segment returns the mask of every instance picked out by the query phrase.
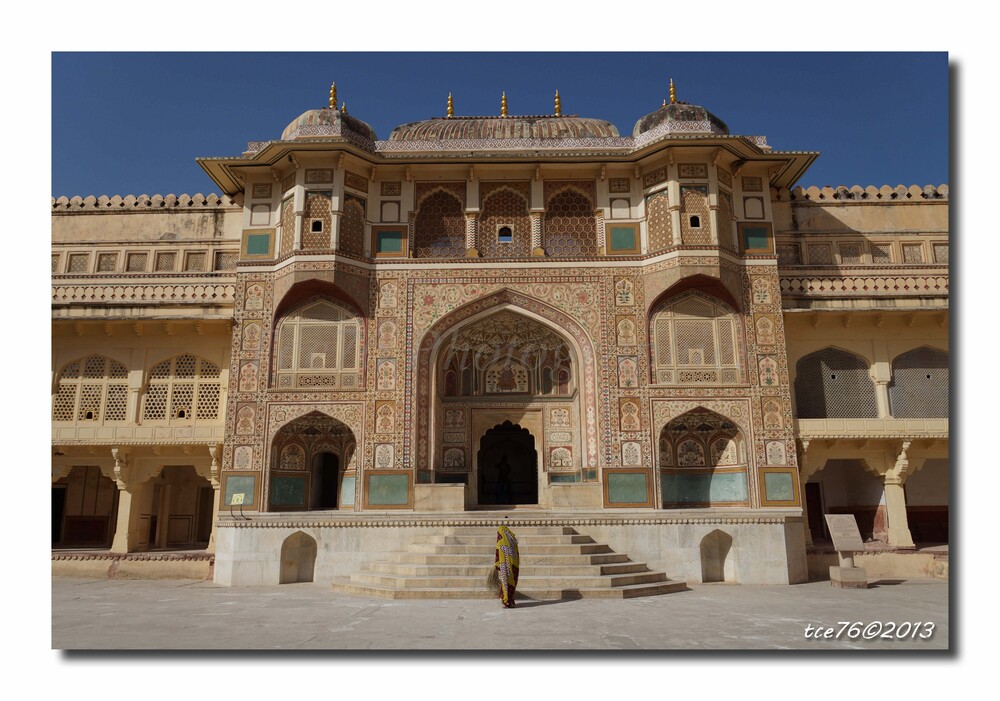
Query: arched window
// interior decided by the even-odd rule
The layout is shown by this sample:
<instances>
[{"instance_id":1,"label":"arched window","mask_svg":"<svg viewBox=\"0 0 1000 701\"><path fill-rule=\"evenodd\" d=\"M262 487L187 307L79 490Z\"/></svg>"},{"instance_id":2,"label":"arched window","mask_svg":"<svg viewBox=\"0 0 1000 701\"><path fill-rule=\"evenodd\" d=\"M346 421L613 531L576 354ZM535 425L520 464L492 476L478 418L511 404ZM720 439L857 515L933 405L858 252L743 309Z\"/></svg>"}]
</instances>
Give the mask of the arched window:
<instances>
[{"instance_id":1,"label":"arched window","mask_svg":"<svg viewBox=\"0 0 1000 701\"><path fill-rule=\"evenodd\" d=\"M194 420L214 420L218 418L221 393L220 368L215 364L188 354L184 354L157 364L150 371L148 385L143 404L142 421L188 422Z\"/></svg>"},{"instance_id":2,"label":"arched window","mask_svg":"<svg viewBox=\"0 0 1000 701\"><path fill-rule=\"evenodd\" d=\"M307 304L285 316L278 324L276 351L276 383L279 388L301 387L306 388L319 387L331 389L357 389L360 385L360 359L361 322L359 317L346 308L325 299L321 299Z\"/></svg>"},{"instance_id":3,"label":"arched window","mask_svg":"<svg viewBox=\"0 0 1000 701\"><path fill-rule=\"evenodd\" d=\"M737 335L736 314L723 303L699 293L693 292L667 301L653 313L650 324L651 364L654 384L729 384L739 382L740 378L736 341Z\"/></svg>"},{"instance_id":4,"label":"arched window","mask_svg":"<svg viewBox=\"0 0 1000 701\"><path fill-rule=\"evenodd\" d=\"M566 188L555 194L547 201L544 222L545 247L548 254L553 257L597 256L596 220L594 214L594 204L588 196L573 188Z\"/></svg>"},{"instance_id":5,"label":"arched window","mask_svg":"<svg viewBox=\"0 0 1000 701\"><path fill-rule=\"evenodd\" d=\"M748 498L746 471L747 467L746 451L742 434L734 423L716 413L698 408L668 422L661 431L659 441L659 459L662 501L665 508L720 506L745 504Z\"/></svg>"},{"instance_id":6,"label":"arched window","mask_svg":"<svg viewBox=\"0 0 1000 701\"><path fill-rule=\"evenodd\" d=\"M869 366L863 359L850 353L832 348L827 348L806 356L798 361L795 388L797 415L800 419L823 418L874 418L878 417L875 387L869 373Z\"/></svg>"},{"instance_id":7,"label":"arched window","mask_svg":"<svg viewBox=\"0 0 1000 701\"><path fill-rule=\"evenodd\" d=\"M924 347L901 354L892 362L892 378L888 387L891 416L898 418L947 418L949 414L949 377L948 354L940 350Z\"/></svg>"},{"instance_id":8,"label":"arched window","mask_svg":"<svg viewBox=\"0 0 1000 701\"><path fill-rule=\"evenodd\" d=\"M57 380L57 390L53 399L52 420L66 422L121 422L126 420L127 399L128 395L127 368L122 364L98 354L71 363L64 367Z\"/></svg>"},{"instance_id":9,"label":"arched window","mask_svg":"<svg viewBox=\"0 0 1000 701\"><path fill-rule=\"evenodd\" d=\"M464 207L460 198L451 192L440 191L429 195L421 200L414 221L414 238L415 256L420 258L433 257L437 258L464 257L466 253L466 241L465 232L466 228Z\"/></svg>"}]
</instances>

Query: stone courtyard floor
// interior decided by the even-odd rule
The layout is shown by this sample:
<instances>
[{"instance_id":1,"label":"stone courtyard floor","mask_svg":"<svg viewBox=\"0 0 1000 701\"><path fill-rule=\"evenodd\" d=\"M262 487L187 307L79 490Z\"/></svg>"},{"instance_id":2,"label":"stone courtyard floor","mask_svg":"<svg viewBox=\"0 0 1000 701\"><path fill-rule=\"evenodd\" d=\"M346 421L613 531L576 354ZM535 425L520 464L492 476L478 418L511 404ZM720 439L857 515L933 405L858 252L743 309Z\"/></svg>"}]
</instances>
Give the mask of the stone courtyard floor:
<instances>
[{"instance_id":1,"label":"stone courtyard floor","mask_svg":"<svg viewBox=\"0 0 1000 701\"><path fill-rule=\"evenodd\" d=\"M605 651L660 650L680 651L769 650L941 651L949 648L949 582L927 579L881 582L867 590L840 590L823 581L793 586L691 585L687 591L662 596L616 600L518 601L518 609L504 610L496 600L382 600L333 593L329 585L306 583L264 587L222 587L206 581L174 580L143 581L52 578L52 648L59 650L516 650ZM807 626L833 628L829 638L806 638Z\"/></svg>"}]
</instances>

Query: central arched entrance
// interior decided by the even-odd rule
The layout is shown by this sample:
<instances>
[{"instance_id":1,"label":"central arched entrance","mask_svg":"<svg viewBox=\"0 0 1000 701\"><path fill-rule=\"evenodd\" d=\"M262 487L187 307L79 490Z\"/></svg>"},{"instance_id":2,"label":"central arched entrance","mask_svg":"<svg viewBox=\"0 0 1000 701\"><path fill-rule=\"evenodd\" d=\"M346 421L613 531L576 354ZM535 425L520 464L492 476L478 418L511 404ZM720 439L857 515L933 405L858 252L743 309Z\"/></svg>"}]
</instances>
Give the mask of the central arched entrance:
<instances>
[{"instance_id":1,"label":"central arched entrance","mask_svg":"<svg viewBox=\"0 0 1000 701\"><path fill-rule=\"evenodd\" d=\"M538 455L534 438L529 430L509 421L505 421L490 429L480 438L477 463L478 503L482 506L534 505L538 503Z\"/></svg>"},{"instance_id":2,"label":"central arched entrance","mask_svg":"<svg viewBox=\"0 0 1000 701\"><path fill-rule=\"evenodd\" d=\"M268 505L270 510L330 510L353 506L354 496L350 489L353 473L351 461L356 449L356 440L352 431L346 424L319 411L313 411L290 422L277 431L272 443Z\"/></svg>"}]
</instances>

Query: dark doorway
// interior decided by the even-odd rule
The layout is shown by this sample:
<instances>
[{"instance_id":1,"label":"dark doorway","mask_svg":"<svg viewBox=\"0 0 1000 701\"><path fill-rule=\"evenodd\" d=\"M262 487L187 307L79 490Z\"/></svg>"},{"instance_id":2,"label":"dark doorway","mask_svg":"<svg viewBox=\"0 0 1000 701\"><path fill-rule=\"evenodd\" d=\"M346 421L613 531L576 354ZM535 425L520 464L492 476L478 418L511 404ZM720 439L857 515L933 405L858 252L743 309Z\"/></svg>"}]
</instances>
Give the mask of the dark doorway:
<instances>
[{"instance_id":1,"label":"dark doorway","mask_svg":"<svg viewBox=\"0 0 1000 701\"><path fill-rule=\"evenodd\" d=\"M322 453L317 456L313 471L311 489L311 509L336 509L338 505L339 467L339 459L337 455L332 453Z\"/></svg>"},{"instance_id":2,"label":"dark doorway","mask_svg":"<svg viewBox=\"0 0 1000 701\"><path fill-rule=\"evenodd\" d=\"M52 528L52 546L61 544L63 537L63 519L65 511L66 493L66 487L62 486L56 486L52 488L52 502L51 506Z\"/></svg>"},{"instance_id":3,"label":"dark doorway","mask_svg":"<svg viewBox=\"0 0 1000 701\"><path fill-rule=\"evenodd\" d=\"M486 432L481 441L477 459L479 492L478 504L485 505L538 504L538 462L534 438L528 430L508 420Z\"/></svg>"},{"instance_id":4,"label":"dark doorway","mask_svg":"<svg viewBox=\"0 0 1000 701\"><path fill-rule=\"evenodd\" d=\"M805 484L805 492L806 504L808 515L808 525L814 541L825 541L829 539L826 529L824 514L822 494L822 489L820 483L810 482Z\"/></svg>"}]
</instances>

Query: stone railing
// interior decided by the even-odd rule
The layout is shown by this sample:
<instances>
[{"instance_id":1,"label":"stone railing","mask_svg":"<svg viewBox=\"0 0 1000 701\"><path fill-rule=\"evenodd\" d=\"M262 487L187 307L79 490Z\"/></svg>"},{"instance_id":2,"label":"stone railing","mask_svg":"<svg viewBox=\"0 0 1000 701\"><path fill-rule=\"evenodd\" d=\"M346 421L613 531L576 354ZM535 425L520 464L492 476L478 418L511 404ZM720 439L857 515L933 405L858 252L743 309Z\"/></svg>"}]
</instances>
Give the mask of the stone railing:
<instances>
[{"instance_id":1,"label":"stone railing","mask_svg":"<svg viewBox=\"0 0 1000 701\"><path fill-rule=\"evenodd\" d=\"M858 185L851 186L823 187L811 186L806 188L798 187L791 189L771 189L772 199L782 202L817 202L840 201L900 201L947 200L949 196L949 188L946 183L938 186L928 185L923 186L913 185L906 187L900 184L894 187L887 185L879 187L872 186L862 187Z\"/></svg>"},{"instance_id":2,"label":"stone railing","mask_svg":"<svg viewBox=\"0 0 1000 701\"><path fill-rule=\"evenodd\" d=\"M111 197L104 195L98 197L92 196L83 197L79 196L51 198L52 212L71 211L125 211L138 209L239 207L236 203L228 197L212 193L207 196L197 192L194 196L183 194L179 196L172 194L151 196L144 194L137 196L131 194L124 197L117 195Z\"/></svg>"},{"instance_id":3,"label":"stone railing","mask_svg":"<svg viewBox=\"0 0 1000 701\"><path fill-rule=\"evenodd\" d=\"M208 303L230 305L234 303L236 288L235 284L219 283L214 284L160 283L117 285L91 284L87 285L54 285L52 289L52 305L94 304L135 304L139 303L156 304L204 304Z\"/></svg>"},{"instance_id":4,"label":"stone railing","mask_svg":"<svg viewBox=\"0 0 1000 701\"><path fill-rule=\"evenodd\" d=\"M907 296L934 296L947 297L949 292L949 279L947 275L921 275L917 274L885 275L872 275L871 271L855 273L846 269L841 275L804 274L798 275L782 274L780 280L782 296L830 297Z\"/></svg>"}]
</instances>

